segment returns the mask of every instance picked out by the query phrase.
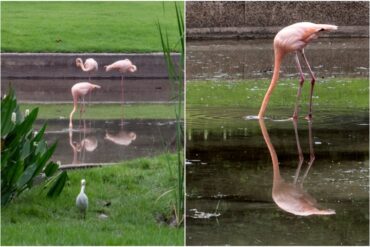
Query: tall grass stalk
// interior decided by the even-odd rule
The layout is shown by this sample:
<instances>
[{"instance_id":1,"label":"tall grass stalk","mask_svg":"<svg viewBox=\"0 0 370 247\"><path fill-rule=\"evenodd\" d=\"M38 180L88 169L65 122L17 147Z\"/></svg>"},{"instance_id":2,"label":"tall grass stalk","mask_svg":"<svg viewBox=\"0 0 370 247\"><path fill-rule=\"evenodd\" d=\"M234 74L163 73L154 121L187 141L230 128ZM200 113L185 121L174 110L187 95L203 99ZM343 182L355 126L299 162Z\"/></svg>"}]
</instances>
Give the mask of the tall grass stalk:
<instances>
[{"instance_id":1,"label":"tall grass stalk","mask_svg":"<svg viewBox=\"0 0 370 247\"><path fill-rule=\"evenodd\" d=\"M157 24L161 42L163 52L166 63L169 78L172 83L172 86L174 94L173 98L178 101L175 105L176 129L176 142L177 164L177 173L178 183L174 192L175 203L174 208L177 224L179 226L181 225L184 219L184 157L183 153L184 147L183 138L184 134L183 125L184 113L183 109L184 105L184 49L185 51L184 42L184 23L182 11L177 2L175 2L175 8L177 20L178 34L178 41L174 44L170 44L168 32L166 28L162 26L158 20ZM178 47L180 51L180 57L179 61L175 61L171 55L171 51Z\"/></svg>"}]
</instances>

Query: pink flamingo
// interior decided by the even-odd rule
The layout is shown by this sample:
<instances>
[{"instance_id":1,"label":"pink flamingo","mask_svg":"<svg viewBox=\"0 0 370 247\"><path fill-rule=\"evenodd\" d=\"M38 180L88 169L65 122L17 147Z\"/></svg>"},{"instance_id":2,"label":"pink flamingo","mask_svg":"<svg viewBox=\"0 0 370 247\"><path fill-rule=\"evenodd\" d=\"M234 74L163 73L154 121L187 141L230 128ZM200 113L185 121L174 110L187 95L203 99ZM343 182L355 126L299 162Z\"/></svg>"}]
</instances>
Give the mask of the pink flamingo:
<instances>
[{"instance_id":1,"label":"pink flamingo","mask_svg":"<svg viewBox=\"0 0 370 247\"><path fill-rule=\"evenodd\" d=\"M81 68L81 70L88 73L89 82L91 82L91 72L98 71L98 65L97 61L92 58L89 58L85 60L85 62L84 64L81 58L77 58L76 61L76 66L80 68ZM91 94L89 94L89 103L91 100ZM90 107L90 102L89 105Z\"/></svg>"},{"instance_id":2,"label":"pink flamingo","mask_svg":"<svg viewBox=\"0 0 370 247\"><path fill-rule=\"evenodd\" d=\"M293 115L293 119L298 118L298 102L301 94L301 90L304 82L304 77L297 53L301 54L308 68L311 78L311 84L310 99L308 119L311 119L312 115L312 97L314 85L316 79L312 71L304 52L304 49L309 42L317 38L320 32L336 30L338 26L325 24L316 24L308 22L299 22L284 28L278 32L274 39L274 44L275 62L273 76L269 87L264 98L257 118L263 118L272 92L276 85L279 77L280 66L283 58L287 53L295 52L295 61L300 75L300 79L295 108Z\"/></svg>"},{"instance_id":3,"label":"pink flamingo","mask_svg":"<svg viewBox=\"0 0 370 247\"><path fill-rule=\"evenodd\" d=\"M122 105L123 103L123 74L129 72L133 73L134 72L138 69L137 68L129 59L123 59L125 60L120 60L115 62L112 64L105 66L106 72L113 70L116 70L122 73L121 78L121 95Z\"/></svg>"},{"instance_id":4,"label":"pink flamingo","mask_svg":"<svg viewBox=\"0 0 370 247\"><path fill-rule=\"evenodd\" d=\"M76 61L76 66L81 68L82 71L87 72L88 72L89 76L89 83L91 80L90 81L91 72L96 71L98 71L98 64L93 58L89 58L85 60L85 62L84 64L81 58L77 58Z\"/></svg>"},{"instance_id":5,"label":"pink flamingo","mask_svg":"<svg viewBox=\"0 0 370 247\"><path fill-rule=\"evenodd\" d=\"M73 126L72 122L73 116L77 108L78 100L79 97L81 97L83 101L82 105L80 109L80 118L84 109L84 96L89 93L96 88L100 88L100 86L98 85L87 82L79 82L81 83L76 83L71 89L73 100L74 106L72 111L70 114L70 121L69 126L72 130Z\"/></svg>"}]
</instances>

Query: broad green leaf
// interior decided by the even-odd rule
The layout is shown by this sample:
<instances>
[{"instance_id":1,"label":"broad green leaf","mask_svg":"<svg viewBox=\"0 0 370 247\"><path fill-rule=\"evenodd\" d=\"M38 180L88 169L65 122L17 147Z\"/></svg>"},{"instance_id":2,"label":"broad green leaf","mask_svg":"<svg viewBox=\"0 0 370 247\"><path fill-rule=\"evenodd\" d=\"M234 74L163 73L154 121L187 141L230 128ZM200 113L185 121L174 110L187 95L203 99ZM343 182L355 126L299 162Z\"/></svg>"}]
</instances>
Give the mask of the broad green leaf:
<instances>
[{"instance_id":1,"label":"broad green leaf","mask_svg":"<svg viewBox=\"0 0 370 247\"><path fill-rule=\"evenodd\" d=\"M53 185L52 185L47 194L48 197L54 197L59 196L63 189L67 180L68 180L68 176L65 170L58 175L58 177Z\"/></svg>"},{"instance_id":2,"label":"broad green leaf","mask_svg":"<svg viewBox=\"0 0 370 247\"><path fill-rule=\"evenodd\" d=\"M34 144L32 145L37 145L35 151L36 154L42 154L47 150L47 146L45 142L46 141L42 139L38 142L33 142Z\"/></svg>"},{"instance_id":3,"label":"broad green leaf","mask_svg":"<svg viewBox=\"0 0 370 247\"><path fill-rule=\"evenodd\" d=\"M35 163L27 167L20 179L18 180L17 185L18 188L21 188L31 180L31 177L32 179L37 168L37 164Z\"/></svg>"},{"instance_id":4,"label":"broad green leaf","mask_svg":"<svg viewBox=\"0 0 370 247\"><path fill-rule=\"evenodd\" d=\"M30 149L31 142L29 140L25 140L23 144L21 152L21 157L19 158L23 160L26 159L30 154L31 147Z\"/></svg>"},{"instance_id":5,"label":"broad green leaf","mask_svg":"<svg viewBox=\"0 0 370 247\"><path fill-rule=\"evenodd\" d=\"M46 127L46 122L38 132L34 138L33 141L39 142L42 138L44 134Z\"/></svg>"},{"instance_id":6,"label":"broad green leaf","mask_svg":"<svg viewBox=\"0 0 370 247\"><path fill-rule=\"evenodd\" d=\"M8 204L10 200L13 193L11 192L13 191L8 191L3 193L3 192L2 190L1 197L1 205L3 206L7 204L7 202Z\"/></svg>"},{"instance_id":7,"label":"broad green leaf","mask_svg":"<svg viewBox=\"0 0 370 247\"><path fill-rule=\"evenodd\" d=\"M24 169L24 162L22 160L18 160L18 162L14 165L15 169L15 170L10 182L11 184L12 185L16 183L20 176L21 176Z\"/></svg>"},{"instance_id":8,"label":"broad green leaf","mask_svg":"<svg viewBox=\"0 0 370 247\"><path fill-rule=\"evenodd\" d=\"M38 114L38 108L34 108L30 113L24 120L22 123L16 126L18 136L19 135L25 135L30 131L32 130L32 126L36 119Z\"/></svg>"},{"instance_id":9,"label":"broad green leaf","mask_svg":"<svg viewBox=\"0 0 370 247\"><path fill-rule=\"evenodd\" d=\"M34 175L38 175L42 170L46 163L50 158L54 152L56 148L57 144L58 143L54 143L37 161L38 165L36 170L35 171Z\"/></svg>"},{"instance_id":10,"label":"broad green leaf","mask_svg":"<svg viewBox=\"0 0 370 247\"><path fill-rule=\"evenodd\" d=\"M59 168L58 164L57 164L53 162L49 162L44 171L45 175L48 177L52 176L58 169Z\"/></svg>"}]
</instances>

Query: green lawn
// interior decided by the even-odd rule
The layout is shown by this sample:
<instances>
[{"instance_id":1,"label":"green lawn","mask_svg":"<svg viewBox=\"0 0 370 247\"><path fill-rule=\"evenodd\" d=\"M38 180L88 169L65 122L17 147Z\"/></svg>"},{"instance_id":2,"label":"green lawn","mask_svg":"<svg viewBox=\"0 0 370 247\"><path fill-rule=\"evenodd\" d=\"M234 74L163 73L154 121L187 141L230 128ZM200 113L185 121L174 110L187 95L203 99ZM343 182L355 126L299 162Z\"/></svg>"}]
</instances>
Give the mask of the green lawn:
<instances>
[{"instance_id":1,"label":"green lawn","mask_svg":"<svg viewBox=\"0 0 370 247\"><path fill-rule=\"evenodd\" d=\"M156 24L158 20L166 28L171 44L176 44L178 36L176 14L173 2L56 2L1 2L1 52L145 52L162 51L158 30ZM179 6L183 7L183 2L178 2ZM179 51L178 46L173 51Z\"/></svg>"},{"instance_id":2,"label":"green lawn","mask_svg":"<svg viewBox=\"0 0 370 247\"><path fill-rule=\"evenodd\" d=\"M124 119L175 119L175 104L125 104L123 109ZM39 107L38 119L55 119L62 118L69 119L69 115L73 107L73 104L20 104L20 107L23 112L27 109L32 109L36 107ZM92 104L91 106L87 106L84 116L85 119L121 119L122 113L122 108L120 104ZM79 119L79 108L74 115L74 119Z\"/></svg>"},{"instance_id":3,"label":"green lawn","mask_svg":"<svg viewBox=\"0 0 370 247\"><path fill-rule=\"evenodd\" d=\"M187 83L187 100L187 107L191 107L192 105L208 107L236 106L240 106L248 108L259 108L265 94L270 83L270 80L244 80L242 81L192 81ZM359 108L368 109L369 103L369 83L367 78L332 78L328 79L320 79L315 85L313 103L322 107ZM295 103L298 86L298 81L295 79L281 79L270 98L268 109L274 108L289 107L293 109ZM302 105L309 102L310 81L304 84L301 100Z\"/></svg>"},{"instance_id":4,"label":"green lawn","mask_svg":"<svg viewBox=\"0 0 370 247\"><path fill-rule=\"evenodd\" d=\"M162 155L154 158L143 158L108 167L79 170L72 170L67 173L70 179L59 198L53 199L47 199L39 187L35 187L25 192L8 206L2 209L1 226L1 245L8 245L184 245L183 228L171 228L166 223L161 224L157 222L158 215L164 215L168 217L171 213L171 208L173 197L171 193L161 196L165 192L173 188L177 182L174 172L176 168L176 155ZM89 206L87 216L85 220L81 218L75 204L75 199L80 189L80 182L81 178L86 178L86 193L89 198ZM108 219L99 219L98 216L103 212L108 215ZM106 202L111 202L111 206L105 206Z\"/></svg>"}]
</instances>

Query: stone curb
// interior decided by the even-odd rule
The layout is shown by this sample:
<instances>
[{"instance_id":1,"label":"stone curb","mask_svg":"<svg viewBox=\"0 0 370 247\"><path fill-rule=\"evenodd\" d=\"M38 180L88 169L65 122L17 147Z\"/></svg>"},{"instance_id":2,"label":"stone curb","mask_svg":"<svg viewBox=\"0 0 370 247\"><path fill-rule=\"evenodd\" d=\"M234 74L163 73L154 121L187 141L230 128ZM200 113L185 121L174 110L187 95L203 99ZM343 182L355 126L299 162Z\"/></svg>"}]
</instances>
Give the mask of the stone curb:
<instances>
[{"instance_id":1,"label":"stone curb","mask_svg":"<svg viewBox=\"0 0 370 247\"><path fill-rule=\"evenodd\" d=\"M273 38L279 30L280 30L284 27L276 26L269 27L218 27L196 28L187 28L186 33L187 40L203 40L226 39L256 39ZM369 37L369 30L368 26L343 26L338 28L338 30L334 32L320 34L320 37L341 38L348 38Z\"/></svg>"}]
</instances>

